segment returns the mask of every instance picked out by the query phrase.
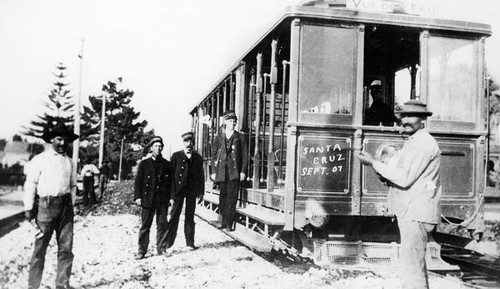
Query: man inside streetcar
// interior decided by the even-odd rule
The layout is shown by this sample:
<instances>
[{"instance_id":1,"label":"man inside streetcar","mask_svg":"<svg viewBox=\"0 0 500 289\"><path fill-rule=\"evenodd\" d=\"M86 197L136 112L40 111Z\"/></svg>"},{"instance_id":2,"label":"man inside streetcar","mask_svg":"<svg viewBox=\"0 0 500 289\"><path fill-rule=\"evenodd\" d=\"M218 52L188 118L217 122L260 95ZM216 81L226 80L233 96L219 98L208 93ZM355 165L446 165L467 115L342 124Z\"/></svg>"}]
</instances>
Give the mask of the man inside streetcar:
<instances>
[{"instance_id":1,"label":"man inside streetcar","mask_svg":"<svg viewBox=\"0 0 500 289\"><path fill-rule=\"evenodd\" d=\"M373 101L370 107L366 110L365 115L365 124L378 126L379 125L389 126L393 126L397 120L393 112L393 109L383 101L382 88L382 84L381 80L373 80L370 86L370 92Z\"/></svg>"}]
</instances>

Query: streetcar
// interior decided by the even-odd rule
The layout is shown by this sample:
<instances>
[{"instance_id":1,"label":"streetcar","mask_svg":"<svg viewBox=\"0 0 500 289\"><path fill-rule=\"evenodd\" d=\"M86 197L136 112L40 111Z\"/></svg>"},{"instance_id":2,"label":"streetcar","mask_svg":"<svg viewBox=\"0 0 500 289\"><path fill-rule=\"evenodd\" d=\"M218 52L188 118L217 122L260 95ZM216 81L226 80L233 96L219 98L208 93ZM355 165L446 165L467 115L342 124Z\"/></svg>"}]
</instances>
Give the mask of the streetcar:
<instances>
[{"instance_id":1,"label":"streetcar","mask_svg":"<svg viewBox=\"0 0 500 289\"><path fill-rule=\"evenodd\" d=\"M441 202L443 222L462 227L479 237L484 226L483 209L486 177L485 162L488 151L488 99L486 95L485 41L491 34L491 27L485 24L418 16L426 7L406 6L402 1L366 0L336 0L331 1L311 1L288 8L282 14L200 99L190 112L196 140L196 149L205 159L206 194L196 211L198 215L216 222L218 207L218 188L210 179L210 150L215 136L221 131L222 115L226 110L234 110L238 118L238 130L244 134L248 147L248 178L242 184L237 210L238 222L233 236L257 250L268 251L276 248L301 255L309 255L319 264L348 264L392 262L397 256L398 231L395 217L388 214L387 202L388 188L369 167L363 167L354 155L365 150L380 159L388 151L401 149L404 139L397 118L393 123L368 121L367 111L372 101L370 86L375 80L380 85L383 102L395 111L405 102L414 99L424 102L434 114L426 120L426 127L436 139L442 152L440 172L443 192Z\"/></svg>"}]
</instances>

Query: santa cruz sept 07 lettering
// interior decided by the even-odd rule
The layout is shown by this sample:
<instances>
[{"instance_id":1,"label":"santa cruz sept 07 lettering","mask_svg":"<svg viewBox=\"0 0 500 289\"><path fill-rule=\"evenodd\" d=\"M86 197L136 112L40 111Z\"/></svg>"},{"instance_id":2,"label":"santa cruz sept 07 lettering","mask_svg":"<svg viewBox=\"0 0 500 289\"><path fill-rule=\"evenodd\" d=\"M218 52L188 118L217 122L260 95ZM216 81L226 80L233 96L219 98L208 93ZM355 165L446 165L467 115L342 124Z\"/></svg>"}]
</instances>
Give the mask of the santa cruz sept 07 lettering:
<instances>
[{"instance_id":1,"label":"santa cruz sept 07 lettering","mask_svg":"<svg viewBox=\"0 0 500 289\"><path fill-rule=\"evenodd\" d=\"M341 153L333 153L336 152L340 152L343 150L339 144L333 144L335 145L313 146L309 146L304 148L302 152L305 157L308 155L315 154L315 155L320 154L319 156L314 156L312 159L312 166L305 167L301 169L301 176L316 175L327 175L330 173L340 173L343 169L342 165L331 165L335 163L339 163L345 160L345 156Z\"/></svg>"}]
</instances>

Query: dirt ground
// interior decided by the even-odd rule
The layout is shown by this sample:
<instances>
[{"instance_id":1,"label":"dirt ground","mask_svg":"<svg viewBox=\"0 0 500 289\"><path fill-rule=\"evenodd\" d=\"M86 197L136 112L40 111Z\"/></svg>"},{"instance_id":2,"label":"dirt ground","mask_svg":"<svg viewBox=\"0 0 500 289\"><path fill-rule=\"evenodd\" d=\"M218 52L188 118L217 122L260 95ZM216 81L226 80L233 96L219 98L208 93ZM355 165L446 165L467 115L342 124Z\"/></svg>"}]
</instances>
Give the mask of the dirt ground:
<instances>
[{"instance_id":1,"label":"dirt ground","mask_svg":"<svg viewBox=\"0 0 500 289\"><path fill-rule=\"evenodd\" d=\"M339 269L328 270L309 265L293 264L279 258L271 260L253 252L202 220L196 218L196 234L195 241L198 249L191 251L186 250L181 221L173 255L169 257L155 255L156 251L154 224L151 232L150 245L148 257L138 261L132 258L137 249L137 235L140 222L137 214L138 210L131 202L131 196L119 194L124 189L119 186L111 190L99 207L91 210L79 211L75 221L74 256L71 284L74 288L239 288L368 288L400 288L398 280L393 270L377 271L351 271ZM28 266L32 251L34 236L33 228L27 223L23 223L20 227L0 239L0 288L27 288ZM53 238L48 251L42 284L42 288L54 288L56 265L57 247ZM431 273L430 280L430 288L463 288L454 277L440 278Z\"/></svg>"}]
</instances>

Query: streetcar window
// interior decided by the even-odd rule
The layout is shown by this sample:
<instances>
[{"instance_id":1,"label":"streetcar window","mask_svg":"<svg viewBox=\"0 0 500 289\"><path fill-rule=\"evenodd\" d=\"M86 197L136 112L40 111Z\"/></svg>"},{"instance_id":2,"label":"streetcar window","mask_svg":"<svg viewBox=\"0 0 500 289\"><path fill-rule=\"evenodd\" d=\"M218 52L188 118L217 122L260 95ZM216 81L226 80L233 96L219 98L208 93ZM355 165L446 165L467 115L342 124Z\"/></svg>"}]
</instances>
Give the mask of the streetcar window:
<instances>
[{"instance_id":1,"label":"streetcar window","mask_svg":"<svg viewBox=\"0 0 500 289\"><path fill-rule=\"evenodd\" d=\"M394 86L395 96L395 107L401 107L403 104L411 99L417 98L418 100L420 97L420 67L417 72L416 81L416 85L412 87L411 76L411 71L409 68L405 68L398 71L395 75L395 82Z\"/></svg>"},{"instance_id":2,"label":"streetcar window","mask_svg":"<svg viewBox=\"0 0 500 289\"><path fill-rule=\"evenodd\" d=\"M429 42L429 97L428 102L429 108L433 113L432 119L470 122L474 122L476 115L477 83L476 70L474 64L474 41L472 40L441 37L430 37Z\"/></svg>"},{"instance_id":3,"label":"streetcar window","mask_svg":"<svg viewBox=\"0 0 500 289\"><path fill-rule=\"evenodd\" d=\"M411 99L417 98L420 93L418 88L419 82L418 78L420 67L419 41L420 31L417 29L405 27L397 27L382 25L367 25L365 31L364 56L364 112L363 124L367 125L384 126L392 126L399 121L394 113L396 107ZM373 84L378 82L378 91Z\"/></svg>"},{"instance_id":4,"label":"streetcar window","mask_svg":"<svg viewBox=\"0 0 500 289\"><path fill-rule=\"evenodd\" d=\"M305 25L303 28L303 35L301 45L302 54L300 67L299 104L300 115L302 120L319 120L314 116L320 115L327 117L318 119L322 120L329 120L328 115L351 115L353 98L355 94L355 72L356 56L357 30L354 29L325 26Z\"/></svg>"}]
</instances>

